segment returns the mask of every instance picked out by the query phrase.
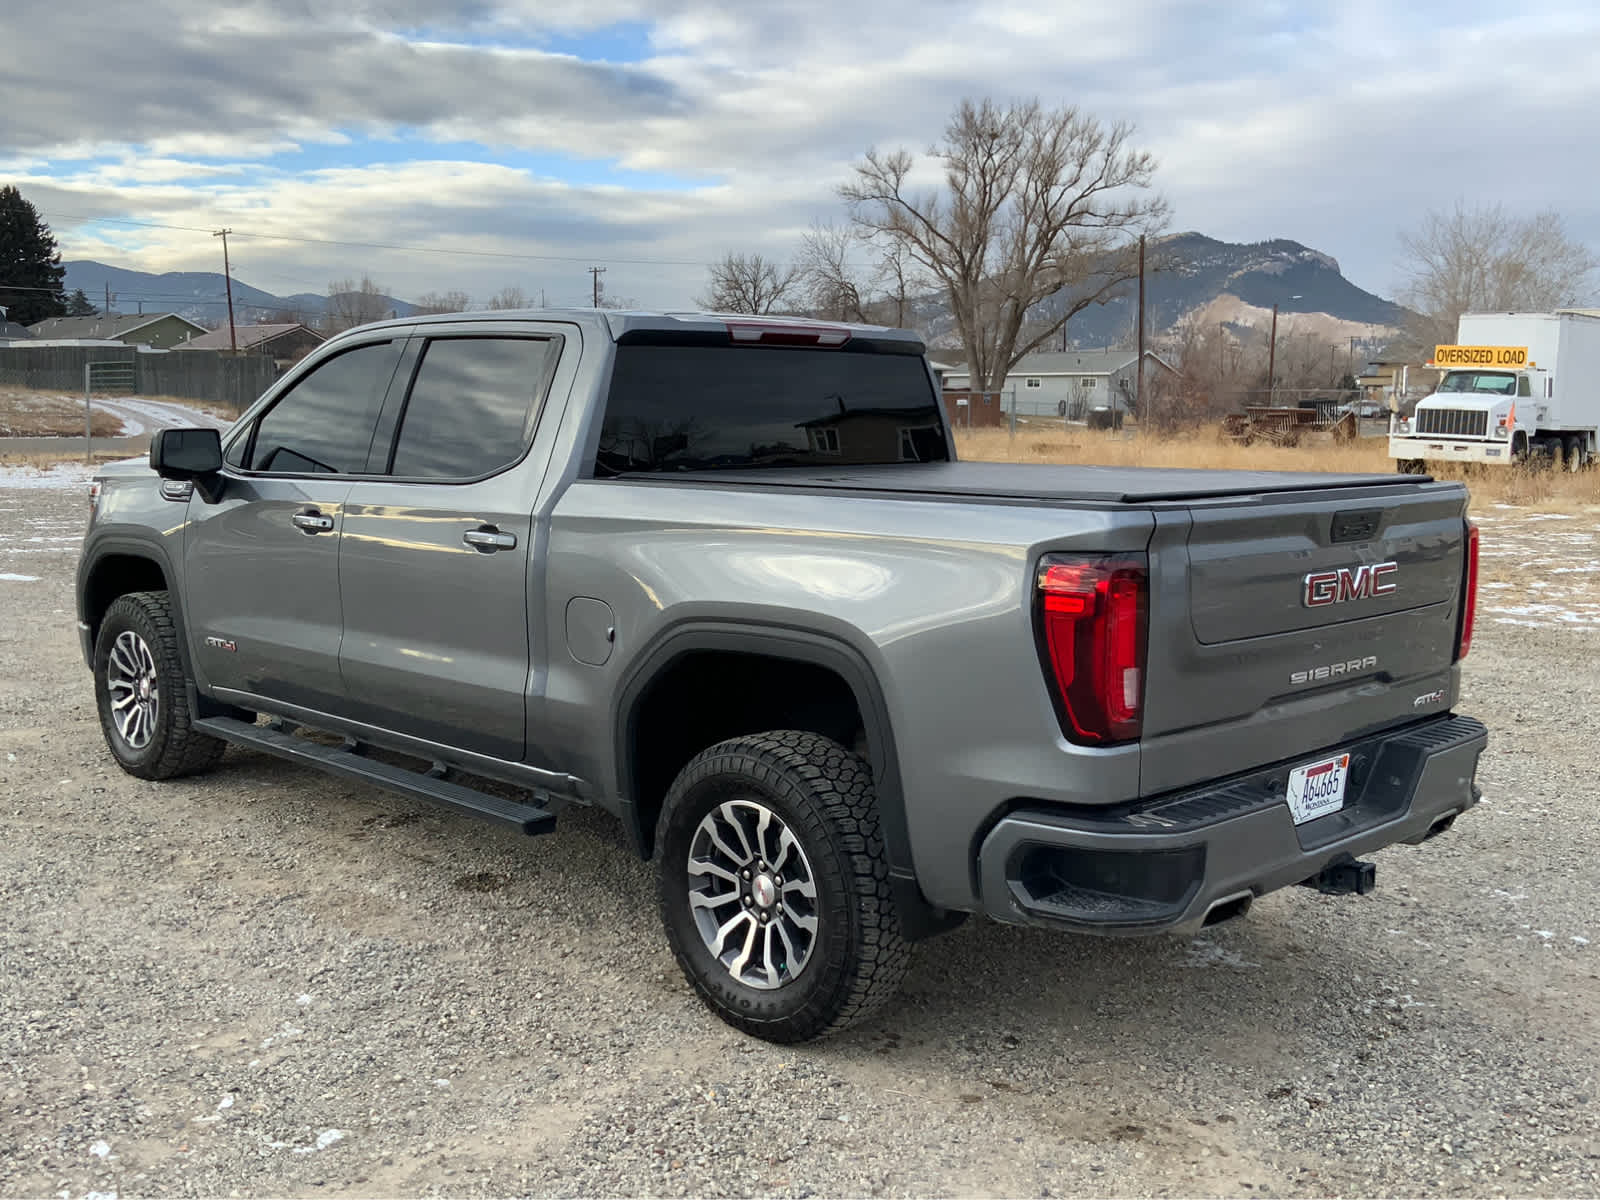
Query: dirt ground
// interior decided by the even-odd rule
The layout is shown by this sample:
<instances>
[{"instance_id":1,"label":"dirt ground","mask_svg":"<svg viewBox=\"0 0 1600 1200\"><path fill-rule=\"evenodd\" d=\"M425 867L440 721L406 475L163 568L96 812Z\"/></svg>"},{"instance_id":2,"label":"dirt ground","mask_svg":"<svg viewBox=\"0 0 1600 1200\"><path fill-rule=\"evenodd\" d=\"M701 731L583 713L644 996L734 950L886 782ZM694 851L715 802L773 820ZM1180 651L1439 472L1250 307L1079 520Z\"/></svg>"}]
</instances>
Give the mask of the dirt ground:
<instances>
[{"instance_id":1,"label":"dirt ground","mask_svg":"<svg viewBox=\"0 0 1600 1200\"><path fill-rule=\"evenodd\" d=\"M205 778L151 785L120 773L104 749L73 628L72 576L85 509L81 492L0 483L0 1195L820 1195L1600 1195L1600 815L1594 785L1599 552L1594 519L1490 509L1484 528L1487 589L1461 707L1491 726L1482 804L1436 841L1382 852L1376 894L1338 900L1295 888L1262 899L1249 916L1196 937L1107 942L974 922L920 949L901 1003L858 1030L816 1045L784 1049L744 1039L704 1012L676 971L657 923L649 868L628 856L617 823L592 812L567 813L555 835L530 841L434 808L235 750Z\"/></svg>"}]
</instances>

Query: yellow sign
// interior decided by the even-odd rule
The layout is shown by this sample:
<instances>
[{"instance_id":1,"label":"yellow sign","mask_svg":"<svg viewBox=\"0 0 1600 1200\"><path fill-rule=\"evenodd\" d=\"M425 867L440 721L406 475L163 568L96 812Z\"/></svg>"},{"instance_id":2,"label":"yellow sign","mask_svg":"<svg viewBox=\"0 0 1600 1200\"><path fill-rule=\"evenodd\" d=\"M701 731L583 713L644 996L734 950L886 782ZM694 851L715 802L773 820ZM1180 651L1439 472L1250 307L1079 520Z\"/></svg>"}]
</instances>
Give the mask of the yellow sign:
<instances>
[{"instance_id":1,"label":"yellow sign","mask_svg":"<svg viewBox=\"0 0 1600 1200\"><path fill-rule=\"evenodd\" d=\"M1528 347L1438 345L1431 366L1439 368L1465 367L1522 368L1528 367Z\"/></svg>"}]
</instances>

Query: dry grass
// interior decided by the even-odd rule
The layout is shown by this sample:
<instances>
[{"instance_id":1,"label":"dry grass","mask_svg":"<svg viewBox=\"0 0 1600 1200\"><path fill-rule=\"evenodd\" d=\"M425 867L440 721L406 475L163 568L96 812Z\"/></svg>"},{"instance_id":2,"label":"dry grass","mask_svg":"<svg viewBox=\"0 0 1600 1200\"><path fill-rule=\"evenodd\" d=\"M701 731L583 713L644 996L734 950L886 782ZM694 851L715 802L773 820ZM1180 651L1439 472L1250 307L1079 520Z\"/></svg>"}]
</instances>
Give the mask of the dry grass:
<instances>
[{"instance_id":1,"label":"dry grass","mask_svg":"<svg viewBox=\"0 0 1600 1200\"><path fill-rule=\"evenodd\" d=\"M82 398L55 394L0 389L0 437L65 436L82 436L84 431L84 407ZM97 411L92 414L92 432L95 437L116 437L121 435L123 426L119 419L107 413Z\"/></svg>"},{"instance_id":2,"label":"dry grass","mask_svg":"<svg viewBox=\"0 0 1600 1200\"><path fill-rule=\"evenodd\" d=\"M965 459L1035 463L1393 474L1396 463L1388 457L1385 437L1370 437L1342 443L1325 440L1290 448L1259 444L1245 446L1222 437L1215 426L1187 434L1170 436L1128 435L1101 431L1019 428L1014 438L1005 429L957 432L958 453ZM1437 478L1463 480L1469 487L1475 508L1493 504L1508 504L1545 511L1600 511L1600 468L1570 475L1560 470L1482 467L1471 464L1438 464L1429 471Z\"/></svg>"}]
</instances>

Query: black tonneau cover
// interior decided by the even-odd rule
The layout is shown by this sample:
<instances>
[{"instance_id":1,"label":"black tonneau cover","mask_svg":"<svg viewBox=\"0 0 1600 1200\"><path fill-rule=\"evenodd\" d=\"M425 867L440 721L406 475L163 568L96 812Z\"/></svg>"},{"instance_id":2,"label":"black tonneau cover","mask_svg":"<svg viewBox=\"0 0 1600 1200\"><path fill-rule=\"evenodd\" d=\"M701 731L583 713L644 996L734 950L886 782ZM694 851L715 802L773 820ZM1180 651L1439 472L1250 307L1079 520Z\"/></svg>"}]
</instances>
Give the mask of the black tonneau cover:
<instances>
[{"instance_id":1,"label":"black tonneau cover","mask_svg":"<svg viewBox=\"0 0 1600 1200\"><path fill-rule=\"evenodd\" d=\"M1208 498L1388 485L1407 492L1432 478L1416 475L1210 470L974 462L955 462L823 469L791 467L627 474L629 481L698 482L729 486L841 489L859 492L938 496L967 496L978 499L1038 502L1062 501L1122 503L1173 502Z\"/></svg>"}]
</instances>

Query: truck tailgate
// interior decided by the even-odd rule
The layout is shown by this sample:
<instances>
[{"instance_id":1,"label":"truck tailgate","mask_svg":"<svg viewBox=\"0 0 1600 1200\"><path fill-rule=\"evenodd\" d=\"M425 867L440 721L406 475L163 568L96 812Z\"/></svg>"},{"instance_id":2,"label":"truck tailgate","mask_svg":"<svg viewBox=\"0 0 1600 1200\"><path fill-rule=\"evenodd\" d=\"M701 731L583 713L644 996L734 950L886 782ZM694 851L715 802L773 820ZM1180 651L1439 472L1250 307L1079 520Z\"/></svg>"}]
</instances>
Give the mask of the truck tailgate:
<instances>
[{"instance_id":1,"label":"truck tailgate","mask_svg":"<svg viewBox=\"0 0 1600 1200\"><path fill-rule=\"evenodd\" d=\"M1446 712L1455 699L1458 673L1453 664L1460 616L1466 539L1466 492L1457 485L1424 485L1202 500L1159 512L1150 550L1152 587L1141 779L1141 794L1150 795L1327 748L1371 731Z\"/></svg>"}]
</instances>

